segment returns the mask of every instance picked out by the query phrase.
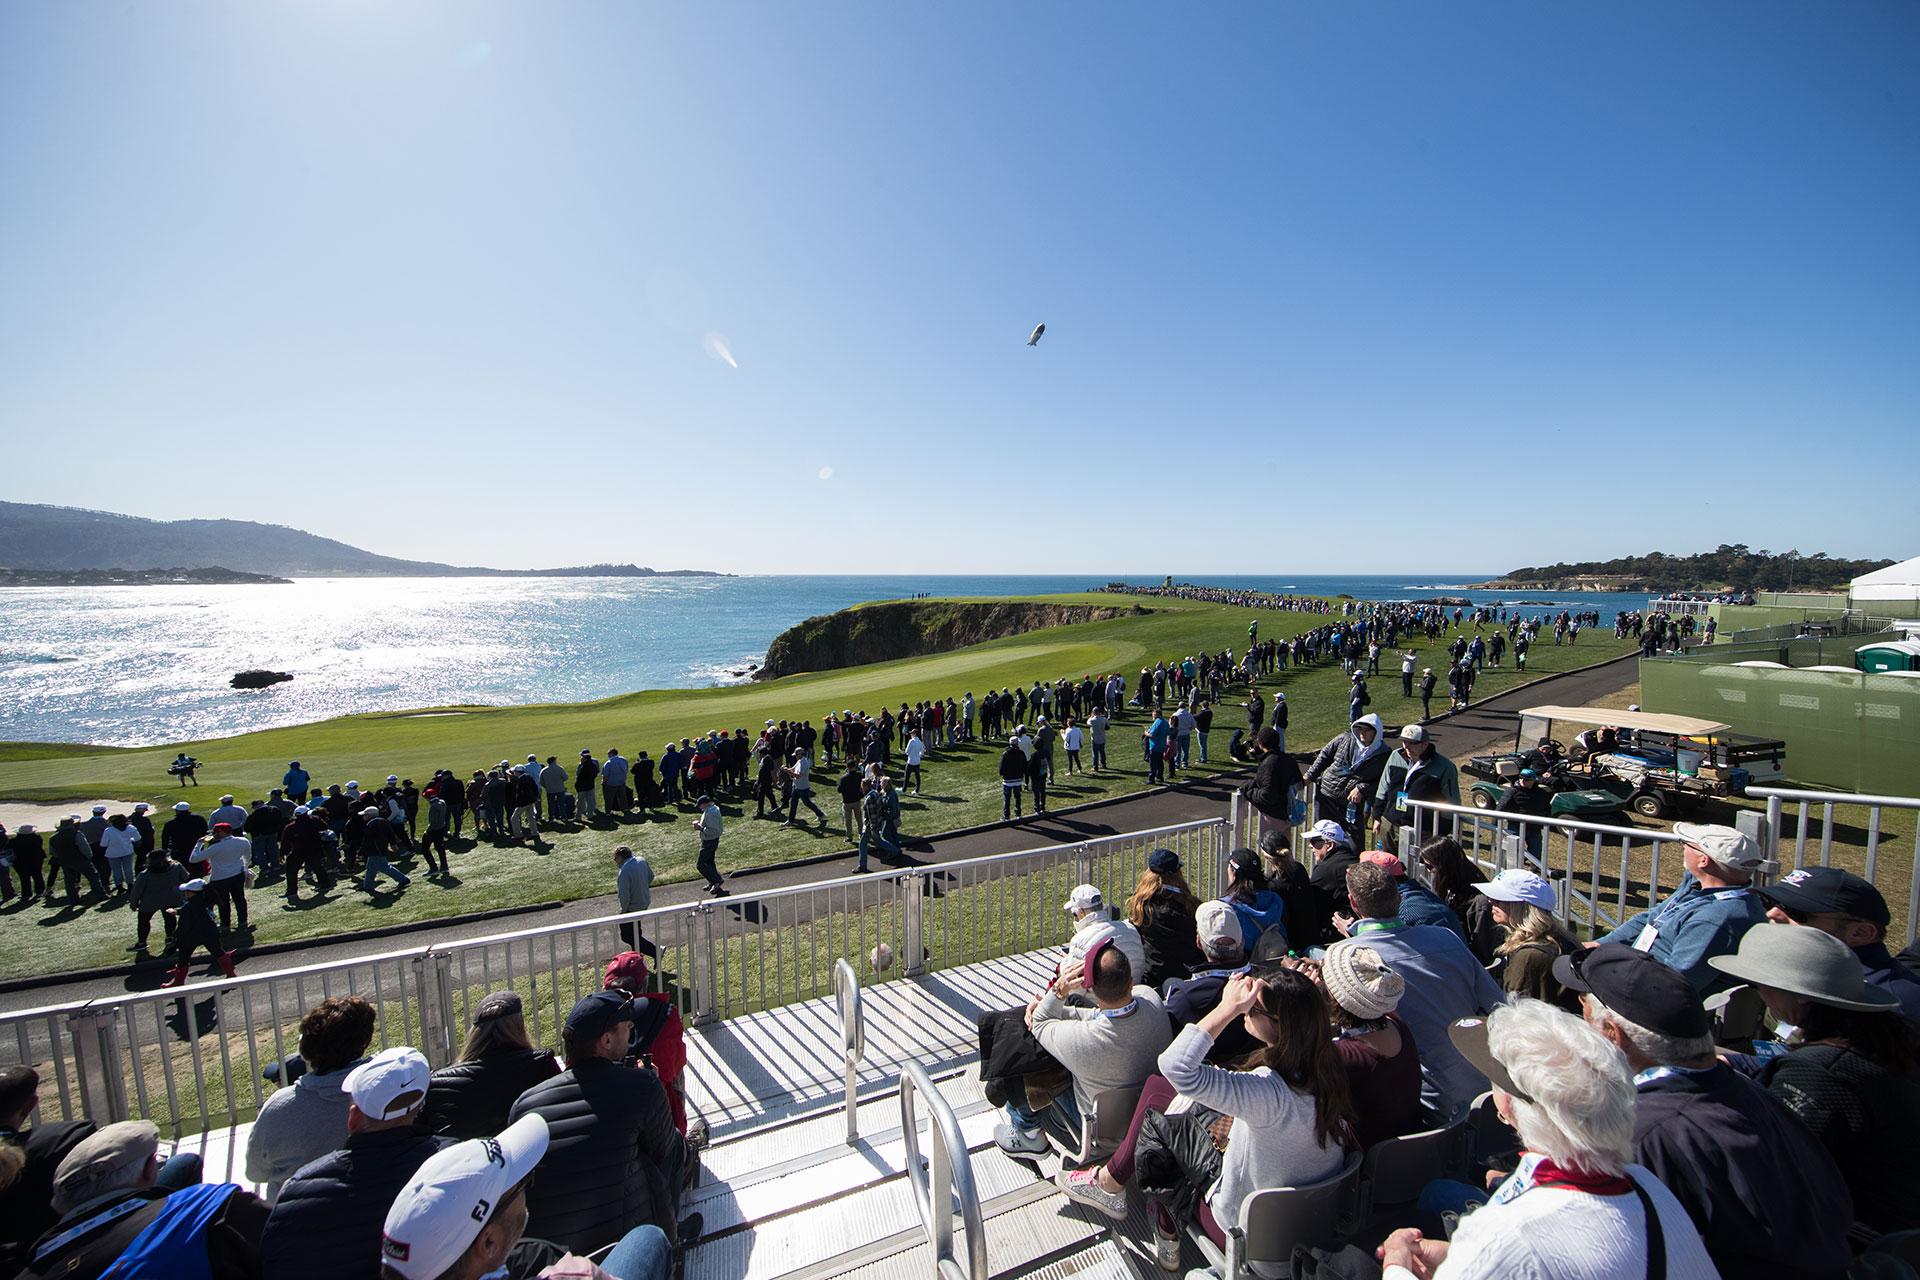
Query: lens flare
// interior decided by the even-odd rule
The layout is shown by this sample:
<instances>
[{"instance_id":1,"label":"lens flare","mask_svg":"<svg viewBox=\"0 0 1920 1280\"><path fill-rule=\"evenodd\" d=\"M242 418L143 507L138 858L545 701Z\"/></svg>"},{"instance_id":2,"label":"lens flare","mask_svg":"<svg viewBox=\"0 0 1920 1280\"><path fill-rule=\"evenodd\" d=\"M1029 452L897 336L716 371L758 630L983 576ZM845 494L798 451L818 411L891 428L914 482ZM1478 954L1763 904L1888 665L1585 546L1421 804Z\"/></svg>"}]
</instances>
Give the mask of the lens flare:
<instances>
[{"instance_id":1,"label":"lens flare","mask_svg":"<svg viewBox=\"0 0 1920 1280\"><path fill-rule=\"evenodd\" d=\"M703 345L706 352L711 358L722 361L737 369L739 367L723 334L712 332L705 336Z\"/></svg>"}]
</instances>

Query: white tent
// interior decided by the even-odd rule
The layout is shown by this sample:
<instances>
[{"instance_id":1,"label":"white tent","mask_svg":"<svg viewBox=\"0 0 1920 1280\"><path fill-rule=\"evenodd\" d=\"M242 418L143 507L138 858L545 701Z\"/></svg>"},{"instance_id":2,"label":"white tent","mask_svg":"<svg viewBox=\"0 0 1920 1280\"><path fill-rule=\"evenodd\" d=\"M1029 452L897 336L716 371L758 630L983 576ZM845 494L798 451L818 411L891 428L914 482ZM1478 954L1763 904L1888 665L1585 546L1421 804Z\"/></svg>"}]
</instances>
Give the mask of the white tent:
<instances>
[{"instance_id":1,"label":"white tent","mask_svg":"<svg viewBox=\"0 0 1920 1280\"><path fill-rule=\"evenodd\" d=\"M1920 556L1854 578L1850 585L1850 595L1853 602L1880 601L1913 601L1920 598Z\"/></svg>"}]
</instances>

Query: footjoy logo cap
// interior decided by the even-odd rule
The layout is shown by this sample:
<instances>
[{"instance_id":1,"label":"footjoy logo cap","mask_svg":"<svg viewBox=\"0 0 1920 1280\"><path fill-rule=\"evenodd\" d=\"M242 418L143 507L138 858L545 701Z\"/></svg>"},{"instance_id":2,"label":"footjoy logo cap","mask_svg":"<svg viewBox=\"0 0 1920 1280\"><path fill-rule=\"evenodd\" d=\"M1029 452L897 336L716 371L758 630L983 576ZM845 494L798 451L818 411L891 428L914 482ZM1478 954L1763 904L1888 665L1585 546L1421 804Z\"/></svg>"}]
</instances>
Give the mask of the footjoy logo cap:
<instances>
[{"instance_id":1,"label":"footjoy logo cap","mask_svg":"<svg viewBox=\"0 0 1920 1280\"><path fill-rule=\"evenodd\" d=\"M382 1262L407 1280L433 1280L454 1267L507 1196L534 1171L547 1150L549 1138L546 1120L536 1113L516 1121L495 1138L467 1140L432 1155L398 1194L384 1220Z\"/></svg>"}]
</instances>

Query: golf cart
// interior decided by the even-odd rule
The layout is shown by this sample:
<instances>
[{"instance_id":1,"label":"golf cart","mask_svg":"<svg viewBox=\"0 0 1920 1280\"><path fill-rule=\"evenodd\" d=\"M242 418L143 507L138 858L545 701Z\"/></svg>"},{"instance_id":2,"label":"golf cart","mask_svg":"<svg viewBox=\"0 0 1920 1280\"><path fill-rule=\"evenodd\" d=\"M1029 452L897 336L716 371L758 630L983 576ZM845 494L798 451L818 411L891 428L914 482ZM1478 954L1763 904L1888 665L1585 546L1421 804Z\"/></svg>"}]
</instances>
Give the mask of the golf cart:
<instances>
[{"instance_id":1,"label":"golf cart","mask_svg":"<svg viewBox=\"0 0 1920 1280\"><path fill-rule=\"evenodd\" d=\"M1591 785L1612 790L1624 784L1628 793L1627 806L1642 817L1658 819L1712 796L1741 795L1755 776L1778 777L1786 743L1734 734L1729 724L1694 717L1589 707L1548 706L1522 710L1516 746L1553 739L1555 723L1586 726L1567 753L1571 769L1584 775Z\"/></svg>"},{"instance_id":2,"label":"golf cart","mask_svg":"<svg viewBox=\"0 0 1920 1280\"><path fill-rule=\"evenodd\" d=\"M1557 761L1544 770L1536 769L1542 787L1552 795L1547 816L1556 818L1593 819L1615 814L1627 807L1634 792L1633 786L1615 778L1589 780L1576 775L1565 761ZM1497 757L1475 757L1469 766L1473 771L1489 773L1491 777L1474 780L1467 800L1475 807L1483 810L1497 808L1523 767L1536 767L1537 753L1523 753L1535 759L1523 759L1522 754L1507 754ZM1485 769L1474 769L1474 764L1486 761Z\"/></svg>"}]
</instances>

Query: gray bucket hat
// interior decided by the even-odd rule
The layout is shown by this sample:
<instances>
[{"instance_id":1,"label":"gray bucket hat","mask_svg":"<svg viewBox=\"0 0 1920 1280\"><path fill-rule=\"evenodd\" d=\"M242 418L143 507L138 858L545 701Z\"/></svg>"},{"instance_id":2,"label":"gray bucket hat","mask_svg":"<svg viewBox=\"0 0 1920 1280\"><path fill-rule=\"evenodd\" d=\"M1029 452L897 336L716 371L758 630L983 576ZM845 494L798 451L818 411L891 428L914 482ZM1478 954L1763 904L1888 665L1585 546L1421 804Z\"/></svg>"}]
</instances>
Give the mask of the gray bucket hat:
<instances>
[{"instance_id":1,"label":"gray bucket hat","mask_svg":"<svg viewBox=\"0 0 1920 1280\"><path fill-rule=\"evenodd\" d=\"M1884 988L1867 984L1862 963L1849 946L1830 935L1809 926L1763 923L1748 929L1735 954L1708 958L1710 966L1746 982L1790 992L1821 1004L1858 1011L1887 1012L1898 1008L1898 996Z\"/></svg>"}]
</instances>

